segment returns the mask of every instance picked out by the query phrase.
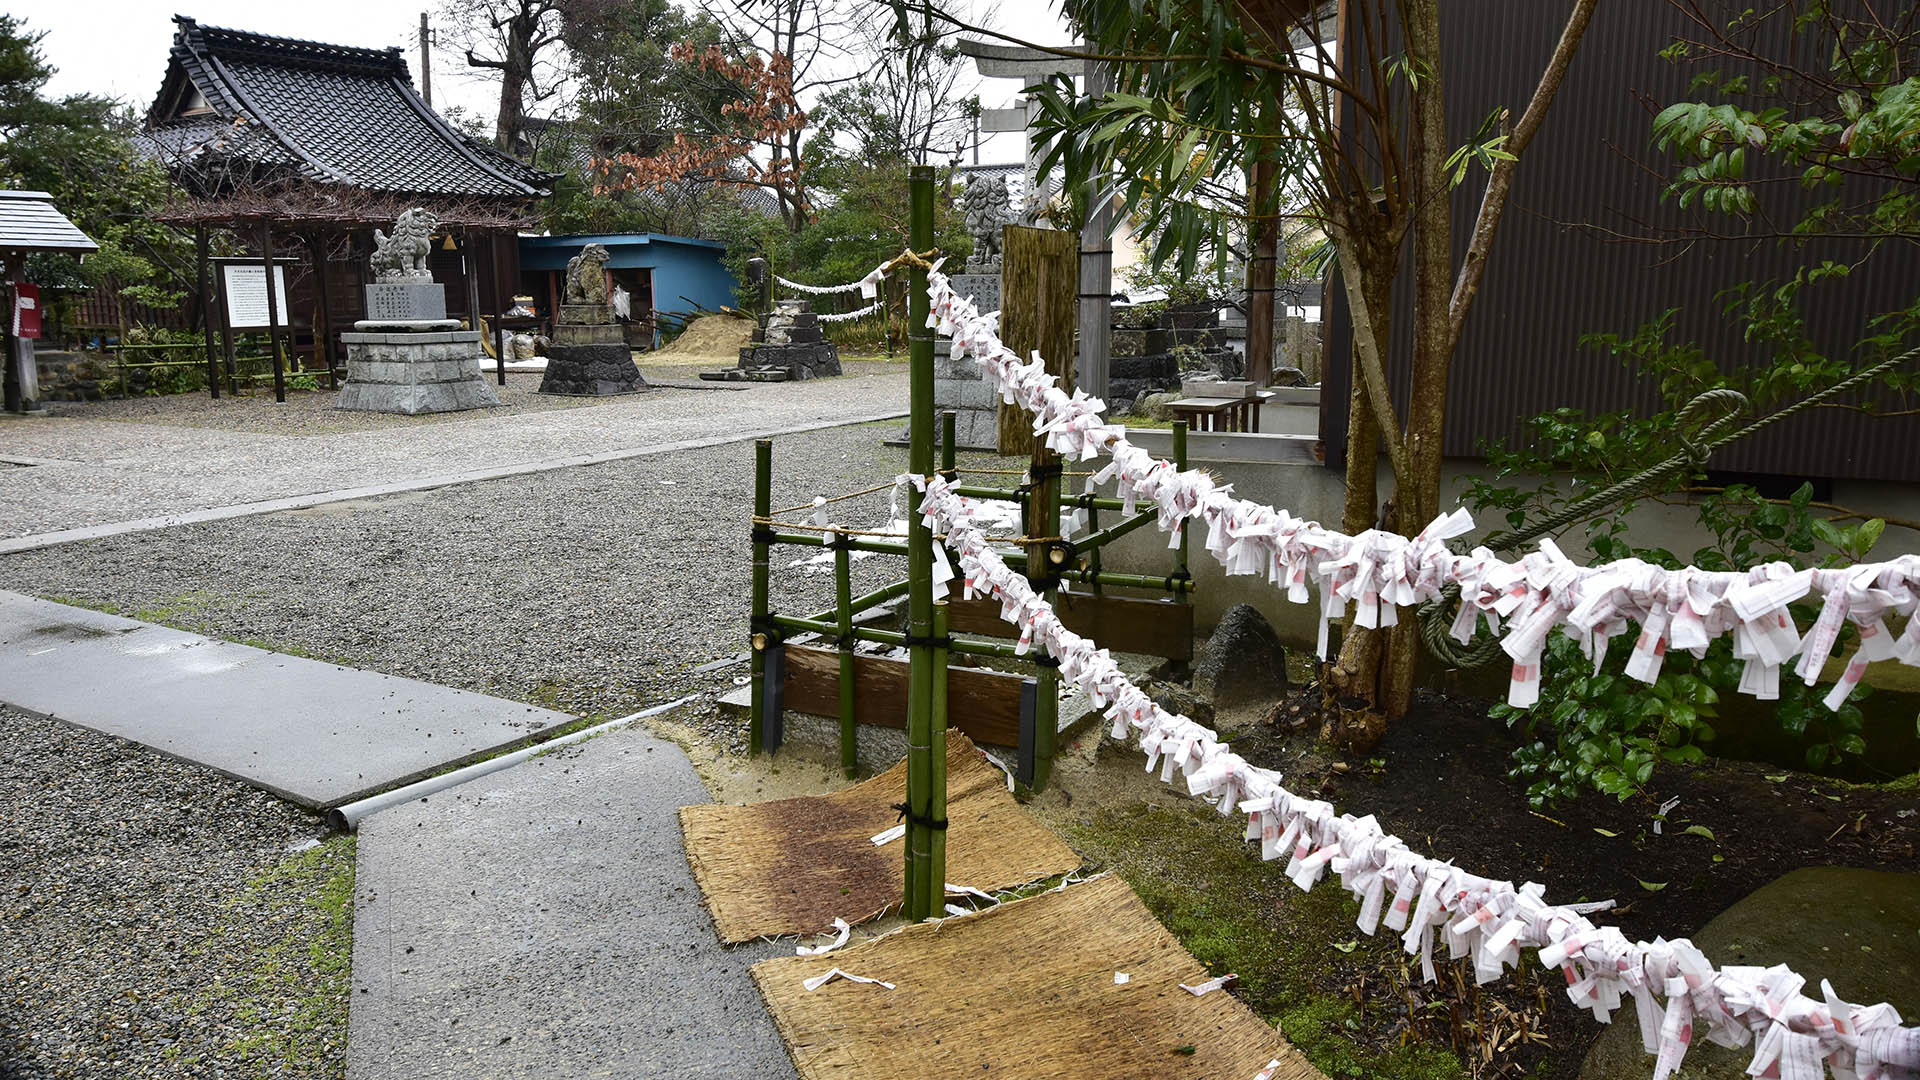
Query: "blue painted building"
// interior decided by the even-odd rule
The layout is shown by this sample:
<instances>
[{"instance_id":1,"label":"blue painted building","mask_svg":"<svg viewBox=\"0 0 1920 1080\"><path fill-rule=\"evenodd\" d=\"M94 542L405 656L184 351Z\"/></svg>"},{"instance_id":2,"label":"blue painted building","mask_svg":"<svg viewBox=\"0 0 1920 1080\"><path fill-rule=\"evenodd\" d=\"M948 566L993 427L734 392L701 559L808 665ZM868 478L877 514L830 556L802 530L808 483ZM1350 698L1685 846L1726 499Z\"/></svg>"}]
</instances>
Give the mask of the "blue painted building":
<instances>
[{"instance_id":1,"label":"blue painted building","mask_svg":"<svg viewBox=\"0 0 1920 1080\"><path fill-rule=\"evenodd\" d=\"M652 347L653 312L683 317L703 309L713 311L735 304L736 278L722 265L723 245L718 242L663 234L628 233L554 236L522 236L519 240L522 293L531 296L542 317L557 312L563 293L566 263L588 243L602 243L611 255L606 269L611 283L630 295L629 342L639 347Z\"/></svg>"}]
</instances>

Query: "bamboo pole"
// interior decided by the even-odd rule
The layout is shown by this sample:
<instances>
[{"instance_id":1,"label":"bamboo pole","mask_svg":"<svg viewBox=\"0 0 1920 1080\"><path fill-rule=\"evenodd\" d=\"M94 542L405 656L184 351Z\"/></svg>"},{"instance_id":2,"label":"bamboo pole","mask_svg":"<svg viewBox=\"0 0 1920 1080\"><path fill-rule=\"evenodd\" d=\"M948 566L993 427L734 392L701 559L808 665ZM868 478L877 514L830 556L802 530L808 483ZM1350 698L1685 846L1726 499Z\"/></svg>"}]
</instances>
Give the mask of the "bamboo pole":
<instances>
[{"instance_id":1,"label":"bamboo pole","mask_svg":"<svg viewBox=\"0 0 1920 1080\"><path fill-rule=\"evenodd\" d=\"M961 636L953 638L947 645L951 652L969 655L987 656L1010 661L1031 660L1031 655L1015 653L1015 645L1004 641ZM769 622L778 630L788 634L811 633L830 635L836 632L837 623L826 619L811 619L776 614L769 617ZM855 626L853 637L858 641L869 641L896 647L907 647L907 635L897 631L887 631Z\"/></svg>"},{"instance_id":2,"label":"bamboo pole","mask_svg":"<svg viewBox=\"0 0 1920 1080\"><path fill-rule=\"evenodd\" d=\"M944 913L946 847L947 843L947 741L948 711L948 649L936 644L933 650L933 666L931 702L931 792L929 814L931 821L929 841L930 855L928 872L924 880L928 894L925 902L931 917L938 917ZM948 629L947 603L941 602L933 605L932 630L936 642L946 638Z\"/></svg>"},{"instance_id":3,"label":"bamboo pole","mask_svg":"<svg viewBox=\"0 0 1920 1080\"><path fill-rule=\"evenodd\" d=\"M851 598L846 606L852 616L873 606L905 594L908 588L908 582L904 579L860 596ZM840 604L812 614L807 618L823 621L836 618Z\"/></svg>"},{"instance_id":4,"label":"bamboo pole","mask_svg":"<svg viewBox=\"0 0 1920 1080\"><path fill-rule=\"evenodd\" d=\"M907 920L918 923L933 914L927 903L931 871L932 745L931 731L933 678L932 619L932 535L921 514L909 512L909 678L906 864L904 894ZM915 266L910 278L910 472L917 477L927 477L933 472L933 341L928 322L927 270ZM933 247L933 169L927 166L910 167L910 248L923 252Z\"/></svg>"},{"instance_id":5,"label":"bamboo pole","mask_svg":"<svg viewBox=\"0 0 1920 1080\"><path fill-rule=\"evenodd\" d=\"M842 766L846 776L851 780L857 773L857 724L854 668L853 605L850 576L850 550L843 541L834 547L834 567L839 639L839 679L840 745Z\"/></svg>"},{"instance_id":6,"label":"bamboo pole","mask_svg":"<svg viewBox=\"0 0 1920 1080\"><path fill-rule=\"evenodd\" d=\"M1180 540L1176 550L1173 572L1174 576L1184 579L1189 576L1190 535L1189 522L1183 518L1179 527ZM1183 473L1188 468L1187 445L1188 423L1183 420L1174 422L1172 430L1173 449L1176 468Z\"/></svg>"},{"instance_id":7,"label":"bamboo pole","mask_svg":"<svg viewBox=\"0 0 1920 1080\"><path fill-rule=\"evenodd\" d=\"M763 748L762 714L764 695L765 650L772 644L770 634L773 628L768 619L770 530L755 524L753 531L753 553L751 587L749 754L758 754ZM763 439L755 442L755 471L754 518L768 518L771 507L771 479L772 441Z\"/></svg>"}]
</instances>

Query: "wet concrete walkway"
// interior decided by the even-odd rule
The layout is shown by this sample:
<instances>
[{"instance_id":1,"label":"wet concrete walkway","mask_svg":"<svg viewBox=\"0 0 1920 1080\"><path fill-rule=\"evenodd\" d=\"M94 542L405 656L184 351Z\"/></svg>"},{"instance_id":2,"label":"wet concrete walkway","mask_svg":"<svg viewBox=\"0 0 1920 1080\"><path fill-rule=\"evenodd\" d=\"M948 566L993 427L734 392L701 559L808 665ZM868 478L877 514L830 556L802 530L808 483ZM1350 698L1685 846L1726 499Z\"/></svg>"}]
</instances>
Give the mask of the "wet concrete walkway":
<instances>
[{"instance_id":1,"label":"wet concrete walkway","mask_svg":"<svg viewBox=\"0 0 1920 1080\"><path fill-rule=\"evenodd\" d=\"M709 799L687 758L671 744L629 726L368 818L359 828L348 1063L348 1080L425 1080L429 1078L782 1078L795 1074L747 969L767 956L791 954L792 943L720 946L683 854L676 808Z\"/></svg>"},{"instance_id":2,"label":"wet concrete walkway","mask_svg":"<svg viewBox=\"0 0 1920 1080\"><path fill-rule=\"evenodd\" d=\"M245 781L310 809L333 807L521 742L574 719L565 714L474 693L293 656L0 591L0 702L121 737Z\"/></svg>"}]
</instances>

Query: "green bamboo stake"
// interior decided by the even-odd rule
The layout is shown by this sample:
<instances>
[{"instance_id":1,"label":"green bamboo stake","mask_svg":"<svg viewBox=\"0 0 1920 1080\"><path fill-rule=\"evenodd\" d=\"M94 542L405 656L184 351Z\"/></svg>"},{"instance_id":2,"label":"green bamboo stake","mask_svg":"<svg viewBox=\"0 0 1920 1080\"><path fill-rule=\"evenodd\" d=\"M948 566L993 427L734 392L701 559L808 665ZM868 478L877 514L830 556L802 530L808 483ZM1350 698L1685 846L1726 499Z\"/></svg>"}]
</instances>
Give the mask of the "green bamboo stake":
<instances>
[{"instance_id":1,"label":"green bamboo stake","mask_svg":"<svg viewBox=\"0 0 1920 1080\"><path fill-rule=\"evenodd\" d=\"M929 868L924 880L928 893L925 903L931 916L937 917L944 912L945 865L947 844L947 789L948 649L937 645L933 648L933 666L931 704L931 793L929 816L934 825L929 830ZM933 605L932 631L936 642L945 639L948 629L948 604L943 602Z\"/></svg>"},{"instance_id":2,"label":"green bamboo stake","mask_svg":"<svg viewBox=\"0 0 1920 1080\"><path fill-rule=\"evenodd\" d=\"M770 518L772 440L757 440L755 446L755 480L752 573L751 585L749 753L757 755L763 748L762 714L764 697L765 650L770 643L767 619L769 600L769 526L758 523Z\"/></svg>"},{"instance_id":3,"label":"green bamboo stake","mask_svg":"<svg viewBox=\"0 0 1920 1080\"><path fill-rule=\"evenodd\" d=\"M1086 509L1088 534L1081 542L1092 541L1088 546L1089 552L1088 569L1093 575L1091 586L1093 594L1097 597L1103 595L1103 590L1100 575L1102 560L1101 549L1105 540L1100 536L1099 507L1090 501Z\"/></svg>"},{"instance_id":4,"label":"green bamboo stake","mask_svg":"<svg viewBox=\"0 0 1920 1080\"><path fill-rule=\"evenodd\" d=\"M855 670L853 624L854 610L851 593L850 548L843 543L834 548L834 567L839 636L839 688L841 759L845 775L851 780L857 773L857 737L855 695Z\"/></svg>"},{"instance_id":5,"label":"green bamboo stake","mask_svg":"<svg viewBox=\"0 0 1920 1080\"><path fill-rule=\"evenodd\" d=\"M1184 578L1188 576L1190 544L1189 522L1183 518L1180 525L1180 541L1177 547L1173 571L1176 577ZM1188 425L1187 421L1175 421L1172 430L1174 462L1178 470L1184 471L1188 468L1187 445Z\"/></svg>"},{"instance_id":6,"label":"green bamboo stake","mask_svg":"<svg viewBox=\"0 0 1920 1080\"><path fill-rule=\"evenodd\" d=\"M932 805L932 701L934 670L932 639L932 535L920 514L909 512L908 560L909 596L909 687L906 861L904 894L907 920L918 923L936 912L927 905L927 897L939 884L929 885L932 855L929 822ZM933 336L928 321L927 273L923 267L913 267L909 279L910 444L909 467L913 476L926 477L933 472ZM910 248L919 253L933 248L933 169L927 165L910 167Z\"/></svg>"}]
</instances>

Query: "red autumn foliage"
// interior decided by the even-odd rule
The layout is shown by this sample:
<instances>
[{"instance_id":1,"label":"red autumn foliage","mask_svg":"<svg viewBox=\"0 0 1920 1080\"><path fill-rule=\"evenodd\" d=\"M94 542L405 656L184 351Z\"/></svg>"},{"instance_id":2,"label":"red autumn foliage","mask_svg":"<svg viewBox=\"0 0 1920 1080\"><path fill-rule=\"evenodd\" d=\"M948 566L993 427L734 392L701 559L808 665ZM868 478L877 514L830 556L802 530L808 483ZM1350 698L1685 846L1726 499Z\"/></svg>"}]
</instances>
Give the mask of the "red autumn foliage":
<instances>
[{"instance_id":1,"label":"red autumn foliage","mask_svg":"<svg viewBox=\"0 0 1920 1080\"><path fill-rule=\"evenodd\" d=\"M738 96L721 107L711 131L695 134L676 132L667 148L646 157L628 152L593 161L596 195L651 188L691 179L702 179L723 185L766 188L775 192L790 222L811 219L797 152L798 136L809 119L795 99L791 59L776 51L767 59L756 52L736 61L715 44L702 49L683 41L669 51L673 59L721 77L738 87ZM756 160L755 151L762 151L766 160Z\"/></svg>"}]
</instances>

